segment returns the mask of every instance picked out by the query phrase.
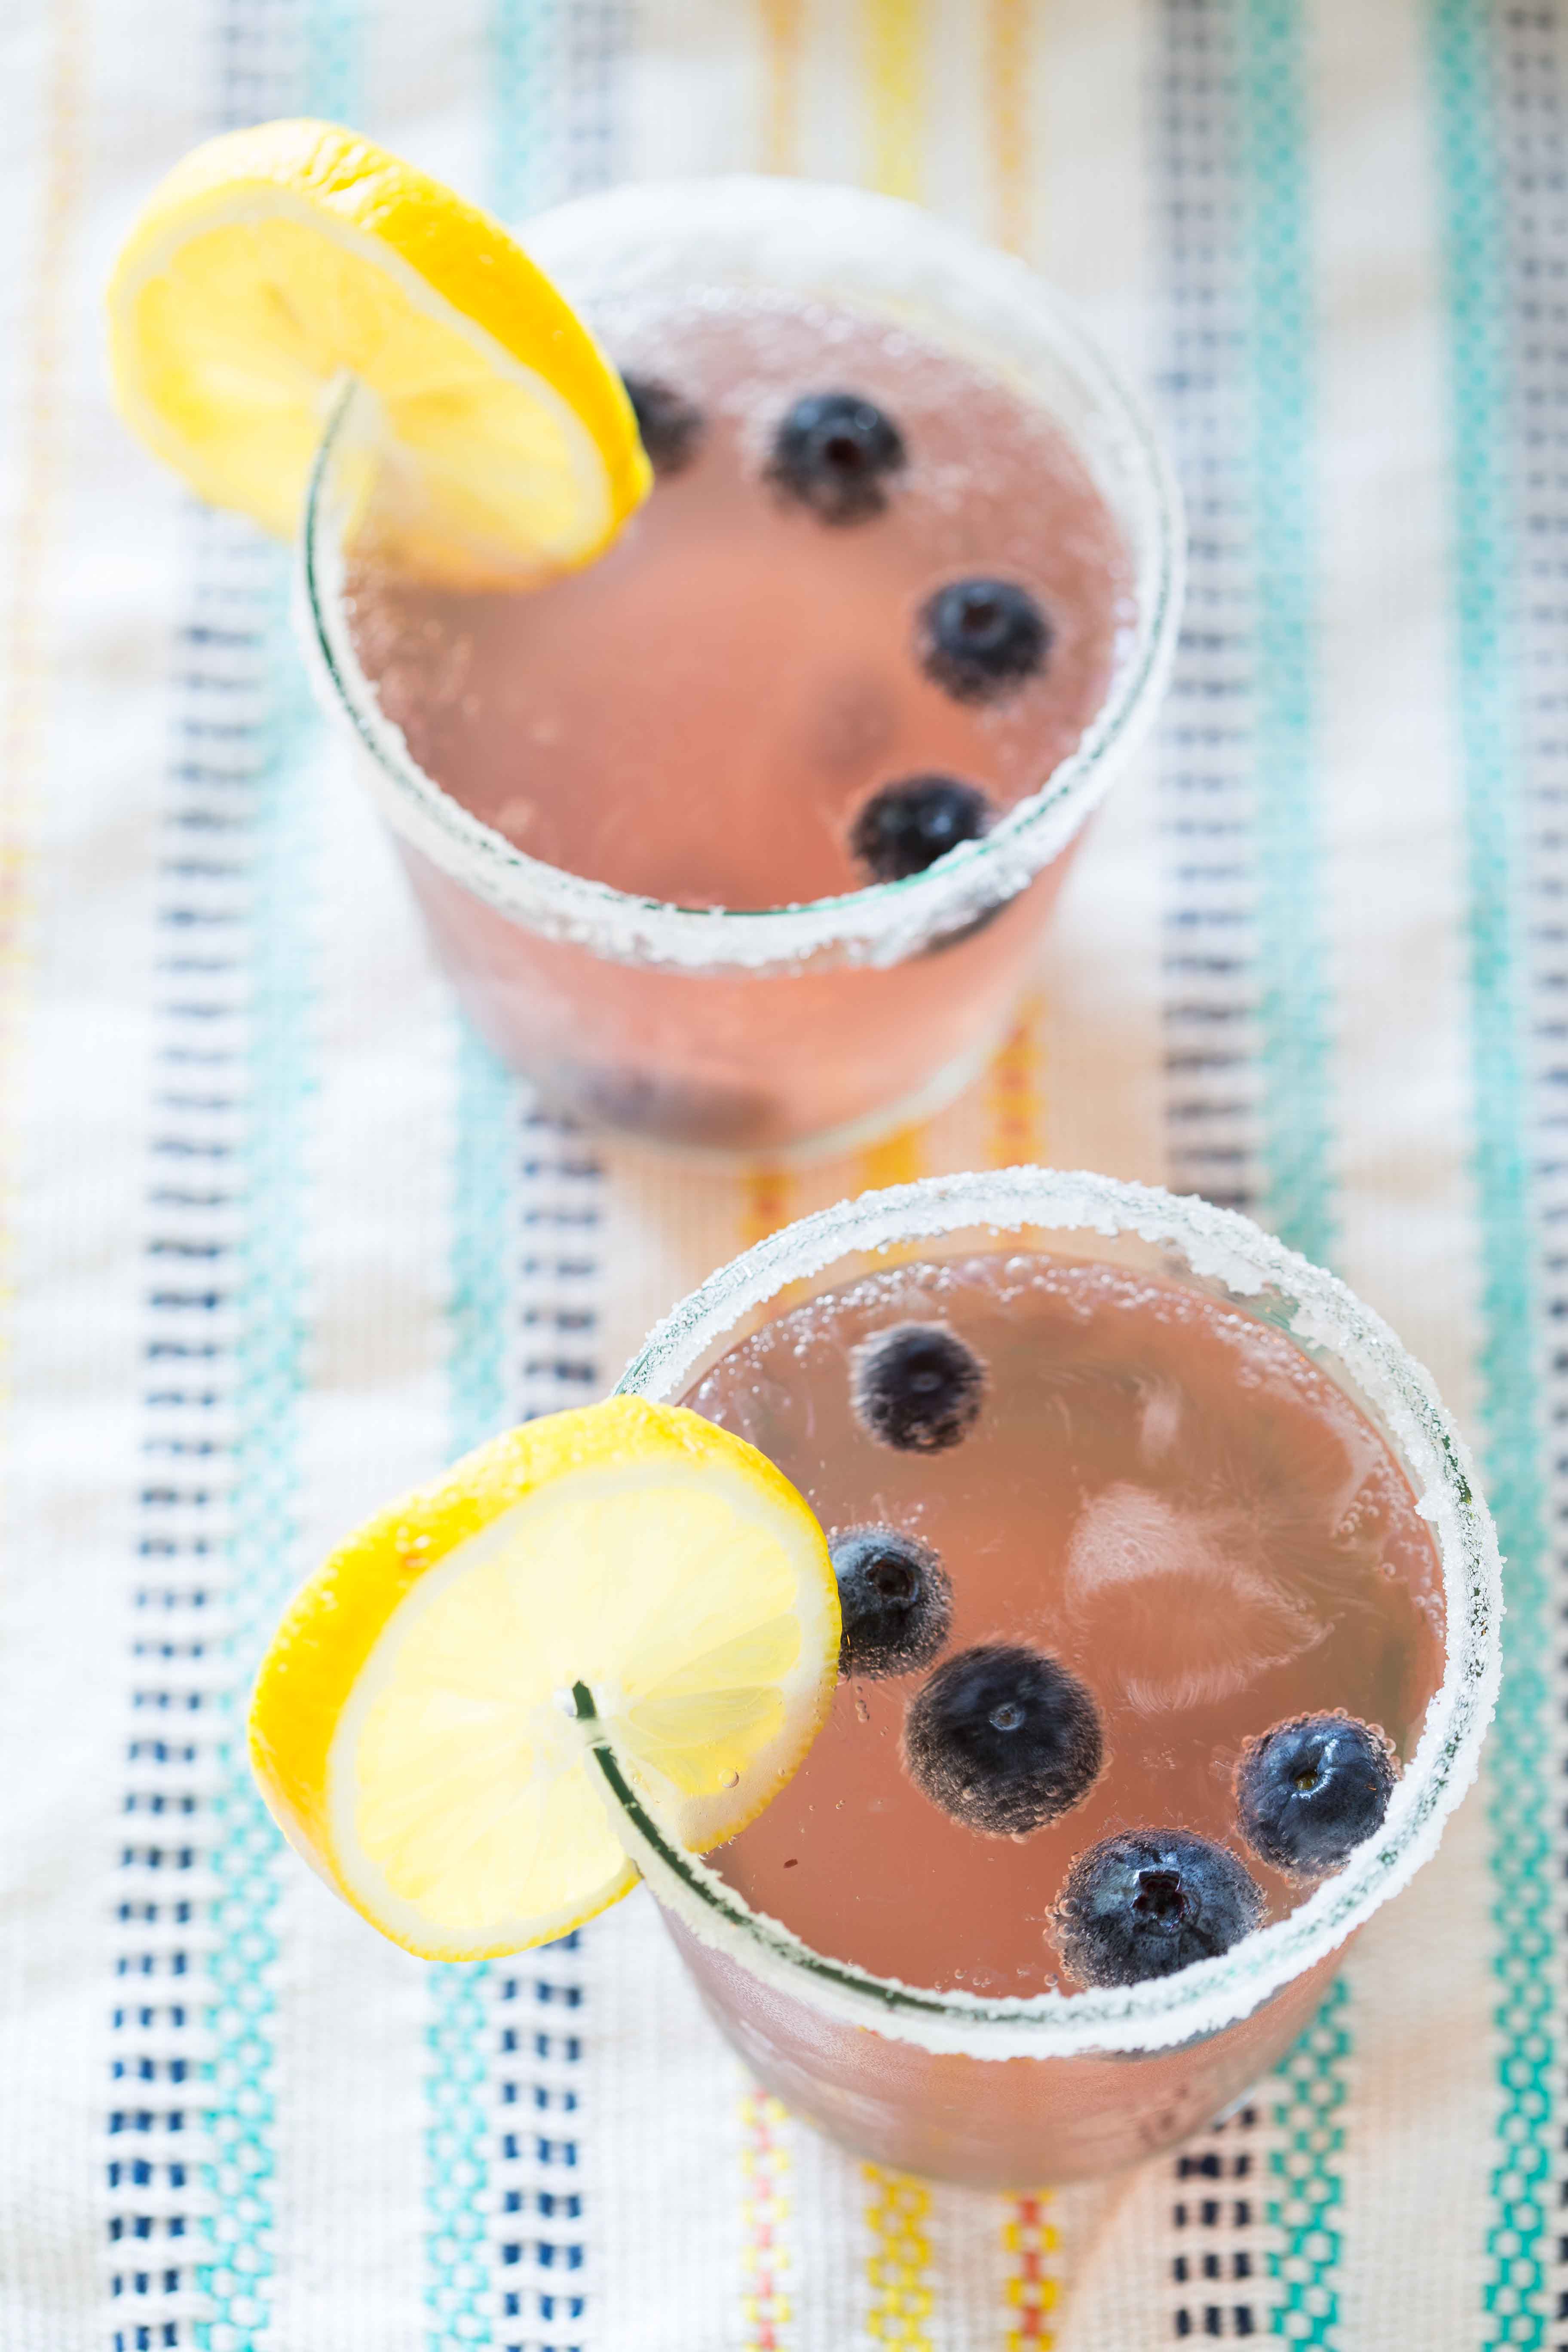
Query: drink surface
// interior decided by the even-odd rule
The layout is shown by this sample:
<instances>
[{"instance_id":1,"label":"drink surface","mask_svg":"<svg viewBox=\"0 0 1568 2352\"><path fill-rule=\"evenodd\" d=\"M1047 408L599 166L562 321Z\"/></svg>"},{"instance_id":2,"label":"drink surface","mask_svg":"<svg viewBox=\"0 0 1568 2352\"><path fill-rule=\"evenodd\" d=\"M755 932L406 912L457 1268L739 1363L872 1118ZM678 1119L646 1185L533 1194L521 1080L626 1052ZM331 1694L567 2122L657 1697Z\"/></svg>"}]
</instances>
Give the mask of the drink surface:
<instances>
[{"instance_id":1,"label":"drink surface","mask_svg":"<svg viewBox=\"0 0 1568 2352\"><path fill-rule=\"evenodd\" d=\"M720 1360L684 1401L757 1444L806 1496L830 1536L874 1522L913 1535L939 1554L952 1588L952 1621L939 1659L995 1639L1035 1647L1068 1666L1094 1695L1106 1760L1088 1796L1062 1817L1021 1837L984 1834L948 1816L912 1780L900 1752L905 1709L931 1672L839 1682L831 1717L795 1778L752 1824L710 1860L746 1899L824 1953L921 1986L1025 1997L1062 1982L1048 1916L1069 1865L1089 1845L1121 1829L1187 1828L1242 1853L1278 1918L1302 1895L1240 1843L1233 1778L1243 1744L1290 1716L1338 1708L1381 1728L1407 1761L1444 1668L1440 1559L1401 1467L1365 1415L1288 1337L1210 1297L1103 1264L999 1254L943 1265L901 1265L782 1315ZM939 1453L900 1452L871 1436L852 1405L850 1350L879 1331L908 1322L943 1324L982 1359L987 1375L981 1411L963 1441Z\"/></svg>"},{"instance_id":2,"label":"drink surface","mask_svg":"<svg viewBox=\"0 0 1568 2352\"><path fill-rule=\"evenodd\" d=\"M1131 572L1117 527L1081 459L1047 415L1020 393L902 327L784 295L710 289L640 301L595 322L627 379L657 382L700 419L687 462L661 471L650 499L601 560L529 593L464 596L398 582L362 559L347 583L350 616L360 663L418 765L457 800L535 857L621 889L683 905L756 908L853 891L878 878L852 844L857 817L885 787L936 775L979 790L996 814L1039 789L1103 704L1131 606ZM895 426L904 449L878 510L837 522L769 478L777 433L795 404L814 394L845 392L870 400ZM921 608L945 584L977 577L1026 589L1049 632L1043 666L984 699L958 698L921 668Z\"/></svg>"}]
</instances>

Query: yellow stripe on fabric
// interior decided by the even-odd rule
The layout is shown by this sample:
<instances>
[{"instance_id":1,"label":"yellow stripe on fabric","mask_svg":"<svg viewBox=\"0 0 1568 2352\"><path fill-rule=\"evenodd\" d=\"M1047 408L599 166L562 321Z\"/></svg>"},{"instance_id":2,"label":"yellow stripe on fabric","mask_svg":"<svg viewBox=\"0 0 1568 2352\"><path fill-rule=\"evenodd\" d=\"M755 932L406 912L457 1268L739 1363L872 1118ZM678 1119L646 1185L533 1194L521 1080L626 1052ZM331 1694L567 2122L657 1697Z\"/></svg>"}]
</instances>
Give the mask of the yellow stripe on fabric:
<instances>
[{"instance_id":1,"label":"yellow stripe on fabric","mask_svg":"<svg viewBox=\"0 0 1568 2352\"><path fill-rule=\"evenodd\" d=\"M985 89L988 147L992 178L993 236L995 242L1012 251L1026 255L1031 240L1031 220L1027 101L1030 65L1031 0L987 0L985 33Z\"/></svg>"},{"instance_id":2,"label":"yellow stripe on fabric","mask_svg":"<svg viewBox=\"0 0 1568 2352\"><path fill-rule=\"evenodd\" d=\"M1058 2340L1047 2321L1056 2304L1058 2285L1050 2263L1059 2243L1056 2228L1047 2217L1049 2192L1043 2191L1010 2200L1003 2227L1003 2244L1007 2260L1005 2352L1051 2352Z\"/></svg>"},{"instance_id":3,"label":"yellow stripe on fabric","mask_svg":"<svg viewBox=\"0 0 1568 2352\"><path fill-rule=\"evenodd\" d=\"M790 2118L779 2101L768 2094L753 2090L742 2100L742 2352L785 2352L791 2341L792 2311L786 2286L792 2255L784 2235L790 2213L789 2179L792 2159L787 2137Z\"/></svg>"},{"instance_id":4,"label":"yellow stripe on fabric","mask_svg":"<svg viewBox=\"0 0 1568 2352\"><path fill-rule=\"evenodd\" d=\"M919 199L923 186L923 144L926 69L925 0L862 0L864 52L868 89L872 184L884 193L911 200ZM857 1192L915 1180L923 1171L923 1130L907 1126L860 1154L857 1168Z\"/></svg>"},{"instance_id":5,"label":"yellow stripe on fabric","mask_svg":"<svg viewBox=\"0 0 1568 2352\"><path fill-rule=\"evenodd\" d=\"M765 53L763 129L763 168L771 173L792 174L800 170L800 109L804 37L804 0L760 0Z\"/></svg>"},{"instance_id":6,"label":"yellow stripe on fabric","mask_svg":"<svg viewBox=\"0 0 1568 2352\"><path fill-rule=\"evenodd\" d=\"M42 793L50 667L46 648L45 599L50 579L49 543L63 482L67 406L61 384L68 284L68 258L81 208L84 158L79 136L84 74L84 13L79 0L57 0L48 16L54 38L47 96L42 203L33 275L22 331L20 415L21 501L15 526L13 572L5 616L5 682L0 710L0 1307L13 1297L15 1241L9 1212L17 1173L20 1127L14 1100L31 963L34 863L33 825ZM9 1391L9 1333L0 1327L0 1405Z\"/></svg>"},{"instance_id":7,"label":"yellow stripe on fabric","mask_svg":"<svg viewBox=\"0 0 1568 2352\"><path fill-rule=\"evenodd\" d=\"M918 201L922 191L922 131L925 94L923 0L863 0L863 27L869 92L871 184L885 194Z\"/></svg>"},{"instance_id":8,"label":"yellow stripe on fabric","mask_svg":"<svg viewBox=\"0 0 1568 2352\"><path fill-rule=\"evenodd\" d=\"M925 1158L925 1129L908 1124L864 1150L857 1163L858 1190L875 1190L914 1181L922 1174ZM922 1244L917 1241L890 1244L878 1251L879 1263L889 1265L917 1258L922 1255Z\"/></svg>"},{"instance_id":9,"label":"yellow stripe on fabric","mask_svg":"<svg viewBox=\"0 0 1568 2352\"><path fill-rule=\"evenodd\" d=\"M931 2203L931 2190L923 2182L867 2164L862 2174L873 2195L864 2213L873 2243L865 2260L870 2296L865 2329L875 2345L900 2347L900 2352L929 2352L932 2340L929 2325L934 2307L931 2243L925 2229Z\"/></svg>"},{"instance_id":10,"label":"yellow stripe on fabric","mask_svg":"<svg viewBox=\"0 0 1568 2352\"><path fill-rule=\"evenodd\" d=\"M915 1181L921 1171L922 1153L922 1129L917 1126L904 1126L864 1151L859 1160L860 1177L863 1189L879 1188Z\"/></svg>"},{"instance_id":11,"label":"yellow stripe on fabric","mask_svg":"<svg viewBox=\"0 0 1568 2352\"><path fill-rule=\"evenodd\" d=\"M763 169L786 174L799 169L802 61L805 36L804 0L759 0L764 56L764 92L763 114ZM795 1187L785 1170L763 1166L742 1179L741 1216L742 1245L749 1248L791 1221Z\"/></svg>"}]
</instances>

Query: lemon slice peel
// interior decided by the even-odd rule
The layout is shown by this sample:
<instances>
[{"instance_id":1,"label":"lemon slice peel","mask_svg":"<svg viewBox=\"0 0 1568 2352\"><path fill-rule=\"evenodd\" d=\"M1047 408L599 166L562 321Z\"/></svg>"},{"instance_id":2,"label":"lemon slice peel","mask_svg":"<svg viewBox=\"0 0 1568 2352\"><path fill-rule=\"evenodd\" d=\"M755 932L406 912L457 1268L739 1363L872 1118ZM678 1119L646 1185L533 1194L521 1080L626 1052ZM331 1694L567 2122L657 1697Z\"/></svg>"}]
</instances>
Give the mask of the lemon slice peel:
<instances>
[{"instance_id":1,"label":"lemon slice peel","mask_svg":"<svg viewBox=\"0 0 1568 2352\"><path fill-rule=\"evenodd\" d=\"M325 1881L394 1940L428 1958L485 1958L554 1938L625 1894L637 1880L572 1706L573 1685L586 1685L628 1778L673 1838L698 1853L736 1833L793 1773L826 1716L836 1679L839 1627L837 1587L822 1531L802 1498L754 1447L684 1410L626 1397L529 1423L493 1441L352 1536L289 1604L258 1676L251 1717L252 1761L270 1810Z\"/></svg>"},{"instance_id":2,"label":"lemon slice peel","mask_svg":"<svg viewBox=\"0 0 1568 2352\"><path fill-rule=\"evenodd\" d=\"M652 479L624 386L585 323L496 220L423 173L342 126L300 118L225 133L187 154L152 194L121 247L109 285L110 369L117 401L131 429L209 500L244 511L278 537L292 534L331 393L351 374L369 388L405 478L404 510L384 525L384 552L416 575L467 586L507 585L592 561L646 497Z\"/></svg>"}]
</instances>

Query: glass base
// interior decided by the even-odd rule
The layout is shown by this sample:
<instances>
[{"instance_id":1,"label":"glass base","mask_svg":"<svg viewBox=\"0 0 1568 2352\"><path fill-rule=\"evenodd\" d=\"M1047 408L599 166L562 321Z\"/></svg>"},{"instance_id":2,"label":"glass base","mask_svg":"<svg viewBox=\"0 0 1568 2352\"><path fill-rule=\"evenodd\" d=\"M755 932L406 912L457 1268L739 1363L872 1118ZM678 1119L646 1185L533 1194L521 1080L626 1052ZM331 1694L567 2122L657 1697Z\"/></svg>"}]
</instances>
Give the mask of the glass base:
<instances>
[{"instance_id":1,"label":"glass base","mask_svg":"<svg viewBox=\"0 0 1568 2352\"><path fill-rule=\"evenodd\" d=\"M552 1088L547 1080L538 1082L542 1104L570 1119L588 1136L636 1155L718 1174L743 1175L775 1169L792 1170L816 1165L870 1148L905 1127L930 1119L949 1107L981 1076L1008 1034L1014 1014L908 1095L823 1133L773 1146L731 1147L648 1133L586 1106L565 1087Z\"/></svg>"}]
</instances>

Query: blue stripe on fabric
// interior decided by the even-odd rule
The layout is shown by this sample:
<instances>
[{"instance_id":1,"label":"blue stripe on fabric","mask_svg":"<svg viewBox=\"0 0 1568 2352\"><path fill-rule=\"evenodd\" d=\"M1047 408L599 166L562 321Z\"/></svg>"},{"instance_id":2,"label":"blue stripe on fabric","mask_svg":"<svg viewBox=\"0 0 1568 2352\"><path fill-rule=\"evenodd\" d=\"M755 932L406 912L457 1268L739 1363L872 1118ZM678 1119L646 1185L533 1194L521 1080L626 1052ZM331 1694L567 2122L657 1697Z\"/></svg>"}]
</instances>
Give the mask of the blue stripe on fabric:
<instances>
[{"instance_id":1,"label":"blue stripe on fabric","mask_svg":"<svg viewBox=\"0 0 1568 2352\"><path fill-rule=\"evenodd\" d=\"M1167 358L1159 381L1189 520L1189 575L1185 611L1162 732L1160 807L1166 890L1162 961L1166 1181L1246 1212L1258 1207L1258 1026L1252 940L1256 911L1255 799L1251 730L1254 604L1247 561L1252 535L1252 434L1246 409L1246 299L1239 281L1236 40L1232 0L1163 0L1156 106Z\"/></svg>"},{"instance_id":2,"label":"blue stripe on fabric","mask_svg":"<svg viewBox=\"0 0 1568 2352\"><path fill-rule=\"evenodd\" d=\"M289 824L279 810L273 661L281 601L279 559L247 526L197 509L189 620L178 633L170 784L160 835L142 1349L145 1476L139 1499L131 1727L119 1871L108 2179L115 2352L247 2345L264 2323L271 2258L271 1925L277 1842L257 1811L241 1752L237 1709L269 1589L293 1567L291 1381L299 1366L298 1260L286 1246L278 1298L258 1298L263 1235L254 1218L256 1187L293 1191L288 1142L275 1162L260 1125L268 1110L292 1121L287 1071L272 1049L301 1013L300 991L288 975L272 1035L258 1039L252 1016L261 977L251 948ZM193 2284L216 2323L192 2312Z\"/></svg>"},{"instance_id":3,"label":"blue stripe on fabric","mask_svg":"<svg viewBox=\"0 0 1568 2352\"><path fill-rule=\"evenodd\" d=\"M1241 181L1237 11L1232 0L1163 0L1155 94L1162 287L1168 352L1159 382L1190 523L1187 604L1162 734L1160 803L1165 897L1162 962L1166 1181L1245 1211L1258 1207L1258 1030L1252 937L1256 920L1256 800L1252 729L1255 602L1250 576L1255 436L1248 417L1248 307L1239 217ZM1224 2331L1258 2338L1268 2332L1273 2294L1268 2168L1274 2104L1251 2099L1169 2161L1163 2267L1171 2285L1167 2335L1177 2341Z\"/></svg>"},{"instance_id":4,"label":"blue stripe on fabric","mask_svg":"<svg viewBox=\"0 0 1568 2352\"><path fill-rule=\"evenodd\" d=\"M487 1046L465 1022L458 1026L448 1349L452 1451L456 1455L475 1447L507 1425L512 1398L508 1366L508 1328L512 1289L509 1246L517 1153L519 1087Z\"/></svg>"},{"instance_id":5,"label":"blue stripe on fabric","mask_svg":"<svg viewBox=\"0 0 1568 2352\"><path fill-rule=\"evenodd\" d=\"M621 62L632 39L633 17L627 0L570 0L565 19L565 68L568 97L564 194L575 194L595 191L614 178L620 145Z\"/></svg>"},{"instance_id":6,"label":"blue stripe on fabric","mask_svg":"<svg viewBox=\"0 0 1568 2352\"><path fill-rule=\"evenodd\" d=\"M251 803L257 838L248 907L247 1125L239 1161L247 1224L235 1309L235 1416L227 1683L214 1811L215 1941L209 1962L214 2048L207 2123L213 2145L214 2256L197 2271L215 2315L196 2338L216 2352L237 2352L265 2340L273 2262L275 1927L283 1847L249 1769L245 1734L246 1696L261 1651L301 1567L299 1544L300 1417L306 1340L303 1139L310 1076L311 977L305 877L313 865L315 793L301 754L310 721L288 633L288 562L270 563L271 589L258 622L267 642L260 673L275 684L270 740Z\"/></svg>"},{"instance_id":7,"label":"blue stripe on fabric","mask_svg":"<svg viewBox=\"0 0 1568 2352\"><path fill-rule=\"evenodd\" d=\"M1317 567L1312 213L1303 12L1299 0L1242 0L1237 14L1240 219L1249 387L1255 611L1251 680L1263 1215L1286 1241L1320 1263L1331 1255L1335 1230L1329 1090L1330 1054L1315 685ZM1343 2124L1351 2040L1343 1980L1278 2071L1275 2220L1282 2234L1272 2325L1296 2344L1338 2346Z\"/></svg>"},{"instance_id":8,"label":"blue stripe on fabric","mask_svg":"<svg viewBox=\"0 0 1568 2352\"><path fill-rule=\"evenodd\" d=\"M1164 0L1159 114L1168 254L1172 362L1163 382L1191 518L1191 587L1166 730L1165 830L1171 845L1165 1013L1169 1179L1261 1216L1308 1255L1325 1257L1334 1238L1329 997L1322 910L1323 861L1317 804L1315 368L1305 16L1298 0ZM1304 2343L1336 2341L1341 2149L1349 2049L1346 1991L1341 1986L1277 2073L1271 2219L1282 2235L1266 2325ZM1229 2324L1218 2307L1198 2303L1189 2180L1197 2164L1227 2179L1253 2163L1251 2106L1174 2163L1176 2335ZM1245 2256L1248 2277L1264 2268L1264 2247L1246 2242L1262 2210L1249 2197L1204 2210L1204 2263ZM1261 2296L1230 2311L1239 2333L1258 2326Z\"/></svg>"},{"instance_id":9,"label":"blue stripe on fabric","mask_svg":"<svg viewBox=\"0 0 1568 2352\"><path fill-rule=\"evenodd\" d=\"M1479 1363L1483 1465L1507 1569L1503 1687L1489 1755L1489 1811L1497 1971L1498 2104L1485 2293L1485 2347L1542 2345L1546 2339L1547 2209L1552 2144L1554 1919L1549 1845L1551 1619L1546 1580L1541 1410L1535 1370L1539 1321L1533 1292L1518 927L1521 663L1514 605L1519 561L1508 450L1514 413L1504 306L1508 260L1488 10L1472 0L1428 0L1449 343L1455 547L1454 660L1467 838L1472 1076L1478 1138L1473 1168L1481 1221L1483 1336Z\"/></svg>"},{"instance_id":10,"label":"blue stripe on fabric","mask_svg":"<svg viewBox=\"0 0 1568 2352\"><path fill-rule=\"evenodd\" d=\"M1166 958L1166 1113L1170 1179L1259 1215L1316 1259L1333 1245L1331 1051L1317 785L1317 521L1310 154L1304 13L1297 0L1165 0L1159 102L1171 294L1171 364L1163 383L1192 521L1192 584L1168 718L1163 829L1172 849ZM1300 2343L1335 2344L1341 2155L1348 1993L1340 1987L1278 2071L1272 2218L1281 2238L1268 2323ZM1199 2163L1229 2179L1252 2164L1257 2107L1247 2107L1175 2166L1177 2336L1226 2323L1222 2311L1195 2302L1189 2168ZM1256 2275L1266 2249L1245 2242L1263 2214L1251 2198L1234 2200L1234 2252ZM1258 2325L1256 2302L1231 2312L1239 2332ZM1213 2230L1225 2235L1233 2207L1215 2200ZM1222 2261L1226 2250L1206 2234L1203 2262Z\"/></svg>"}]
</instances>

